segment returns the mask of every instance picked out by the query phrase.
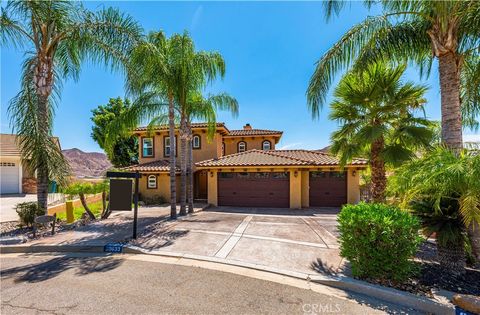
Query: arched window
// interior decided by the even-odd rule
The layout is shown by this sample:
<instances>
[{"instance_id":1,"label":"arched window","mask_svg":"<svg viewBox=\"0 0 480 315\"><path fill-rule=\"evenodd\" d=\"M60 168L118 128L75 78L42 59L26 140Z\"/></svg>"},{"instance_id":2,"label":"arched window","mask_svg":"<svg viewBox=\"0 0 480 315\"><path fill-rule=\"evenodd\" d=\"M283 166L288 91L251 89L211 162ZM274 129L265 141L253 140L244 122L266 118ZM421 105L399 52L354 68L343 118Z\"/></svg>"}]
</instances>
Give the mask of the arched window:
<instances>
[{"instance_id":1,"label":"arched window","mask_svg":"<svg viewBox=\"0 0 480 315\"><path fill-rule=\"evenodd\" d=\"M271 142L267 140L266 140L262 142L262 149L265 150L271 150Z\"/></svg>"},{"instance_id":2,"label":"arched window","mask_svg":"<svg viewBox=\"0 0 480 315\"><path fill-rule=\"evenodd\" d=\"M147 188L150 189L156 189L157 187L157 176L155 175L149 175L147 179Z\"/></svg>"},{"instance_id":3,"label":"arched window","mask_svg":"<svg viewBox=\"0 0 480 315\"><path fill-rule=\"evenodd\" d=\"M193 149L200 149L201 147L201 139L200 135L194 135L192 139L192 145Z\"/></svg>"},{"instance_id":4,"label":"arched window","mask_svg":"<svg viewBox=\"0 0 480 315\"><path fill-rule=\"evenodd\" d=\"M238 142L237 148L238 150L236 151L240 152L243 152L247 150L247 147L246 142L242 141L240 141L241 142Z\"/></svg>"}]
</instances>

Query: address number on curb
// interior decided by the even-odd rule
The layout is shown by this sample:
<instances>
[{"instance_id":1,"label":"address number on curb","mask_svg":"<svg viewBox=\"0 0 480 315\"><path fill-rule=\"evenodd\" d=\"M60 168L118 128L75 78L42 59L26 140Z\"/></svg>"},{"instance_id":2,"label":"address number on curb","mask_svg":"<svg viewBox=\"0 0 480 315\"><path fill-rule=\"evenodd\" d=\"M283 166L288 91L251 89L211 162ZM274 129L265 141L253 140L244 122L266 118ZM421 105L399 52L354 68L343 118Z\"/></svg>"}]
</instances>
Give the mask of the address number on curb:
<instances>
[{"instance_id":1,"label":"address number on curb","mask_svg":"<svg viewBox=\"0 0 480 315\"><path fill-rule=\"evenodd\" d=\"M104 252L117 253L122 253L123 249L123 244L119 243L109 243L104 246Z\"/></svg>"}]
</instances>

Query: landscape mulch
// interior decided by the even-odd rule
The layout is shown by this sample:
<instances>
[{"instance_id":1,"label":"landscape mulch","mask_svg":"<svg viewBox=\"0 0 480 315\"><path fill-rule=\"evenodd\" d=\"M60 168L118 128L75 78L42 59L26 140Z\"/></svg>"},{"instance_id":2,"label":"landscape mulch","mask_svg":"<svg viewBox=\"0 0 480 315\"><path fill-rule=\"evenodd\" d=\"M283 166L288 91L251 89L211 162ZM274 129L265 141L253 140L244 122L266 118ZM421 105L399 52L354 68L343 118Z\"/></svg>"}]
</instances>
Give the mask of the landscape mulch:
<instances>
[{"instance_id":1,"label":"landscape mulch","mask_svg":"<svg viewBox=\"0 0 480 315\"><path fill-rule=\"evenodd\" d=\"M415 262L418 268L416 275L401 283L398 283L386 280L362 279L369 282L424 296L433 297L434 291L445 290L457 293L480 296L480 269L469 266L465 269L465 274L461 276L455 276L447 271L443 270L437 260L436 249L434 242L430 241L426 241L421 245L417 254Z\"/></svg>"}]
</instances>

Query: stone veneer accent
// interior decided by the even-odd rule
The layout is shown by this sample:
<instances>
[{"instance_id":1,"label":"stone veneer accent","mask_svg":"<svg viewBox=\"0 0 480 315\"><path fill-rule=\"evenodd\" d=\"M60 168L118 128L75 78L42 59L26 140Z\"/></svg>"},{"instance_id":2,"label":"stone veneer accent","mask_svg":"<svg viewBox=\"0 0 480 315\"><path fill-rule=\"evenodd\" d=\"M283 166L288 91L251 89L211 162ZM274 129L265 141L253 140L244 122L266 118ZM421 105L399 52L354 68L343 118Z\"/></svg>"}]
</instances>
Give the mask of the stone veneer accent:
<instances>
[{"instance_id":1,"label":"stone veneer accent","mask_svg":"<svg viewBox=\"0 0 480 315\"><path fill-rule=\"evenodd\" d=\"M22 192L26 194L36 194L37 192L37 188L36 179L34 178L23 178L22 181Z\"/></svg>"}]
</instances>

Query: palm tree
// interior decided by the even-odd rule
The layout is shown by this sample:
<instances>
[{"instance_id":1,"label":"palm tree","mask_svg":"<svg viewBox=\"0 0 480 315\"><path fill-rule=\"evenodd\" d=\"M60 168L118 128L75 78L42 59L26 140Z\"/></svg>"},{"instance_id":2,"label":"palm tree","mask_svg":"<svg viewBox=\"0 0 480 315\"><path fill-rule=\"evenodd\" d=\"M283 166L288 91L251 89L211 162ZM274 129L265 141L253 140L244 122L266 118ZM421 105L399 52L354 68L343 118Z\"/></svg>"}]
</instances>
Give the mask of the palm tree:
<instances>
[{"instance_id":1,"label":"palm tree","mask_svg":"<svg viewBox=\"0 0 480 315\"><path fill-rule=\"evenodd\" d=\"M406 66L389 67L382 64L375 64L362 71L353 70L344 76L334 91L335 98L331 104L330 118L340 123L340 129L332 133L332 153L340 155L340 162L344 165L355 156L365 156L369 158L371 171L371 185L372 199L376 202L384 201L386 185L386 164L395 165L414 156L416 150L424 146L428 146L433 136L428 120L414 116L413 111L422 109L425 102L424 95L426 87L409 82L403 82L401 78L405 71Z\"/></svg>"},{"instance_id":2,"label":"palm tree","mask_svg":"<svg viewBox=\"0 0 480 315\"><path fill-rule=\"evenodd\" d=\"M109 8L94 12L87 11L78 1L11 1L1 9L0 24L1 45L10 44L15 47L26 49L20 92L12 100L9 107L9 112L14 131L19 135L19 143L23 158L28 161L27 165L37 174L37 197L39 207L46 211L49 179L65 180L69 172L68 165L51 135L55 104L59 101L62 81L71 78L75 80L79 78L81 63L87 59L97 63L111 65L112 69L121 69L124 61L123 56L140 37L141 29L132 18L114 9Z\"/></svg>"},{"instance_id":3,"label":"palm tree","mask_svg":"<svg viewBox=\"0 0 480 315\"><path fill-rule=\"evenodd\" d=\"M179 122L181 145L180 160L181 170L180 215L186 214L186 143L188 134L187 123L187 117L192 116L188 103L189 95L200 90L219 76L223 78L225 71L225 63L220 54L195 50L193 42L188 33L176 34L167 39L163 32L151 32L143 42L133 49L131 56L130 70L127 76L127 85L130 93L137 97L131 109L123 115L111 123L109 134L113 135L118 132L127 132L143 121L150 120L149 129L165 121L165 105L168 104L168 113L169 135L170 139L175 139L174 132ZM176 142L171 140L170 145L170 165L171 219L176 218L176 182L175 174L176 163L175 150Z\"/></svg>"},{"instance_id":4,"label":"palm tree","mask_svg":"<svg viewBox=\"0 0 480 315\"><path fill-rule=\"evenodd\" d=\"M469 227L468 232L471 243L472 253L478 263L480 259L479 247L480 243L480 238L473 233L473 228L478 229L480 225L480 164L480 155L470 151L464 150L459 152L440 146L424 156L407 163L397 170L391 180L391 191L400 198L405 206L409 205L417 212L421 211L428 214L426 223L431 230L435 229L447 235L440 235L437 243L439 247L439 254L443 253L444 258L439 261L452 269L464 268L465 263L463 252L463 244L458 244L462 229L456 222L460 219L465 227ZM445 236L446 242L442 241Z\"/></svg>"},{"instance_id":5,"label":"palm tree","mask_svg":"<svg viewBox=\"0 0 480 315\"><path fill-rule=\"evenodd\" d=\"M419 66L421 74L429 74L434 60L438 60L440 83L442 119L442 141L449 147L457 150L462 148L462 110L464 123L471 126L480 112L478 73L480 69L479 54L480 46L480 2L475 0L463 1L404 1L378 1L383 6L383 15L368 18L353 27L335 44L323 56L318 62L307 91L308 104L313 116L317 116L337 72L354 64L366 67L369 63L381 60L409 61ZM347 2L336 0L325 1L327 19L334 13L338 14ZM476 82L475 88L468 88L461 82ZM369 6L377 1L364 1ZM466 81L460 78L467 76Z\"/></svg>"},{"instance_id":6,"label":"palm tree","mask_svg":"<svg viewBox=\"0 0 480 315\"><path fill-rule=\"evenodd\" d=\"M193 213L193 155L192 144L193 134L191 125L193 119L207 122L207 136L209 140L213 139L216 129L216 114L218 110L230 111L235 118L238 114L238 103L236 99L225 93L204 97L200 92L190 93L187 104L185 117L187 133L187 152L185 152L187 160L186 163L187 187L188 213Z\"/></svg>"}]
</instances>

